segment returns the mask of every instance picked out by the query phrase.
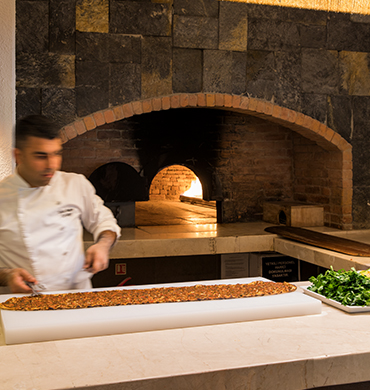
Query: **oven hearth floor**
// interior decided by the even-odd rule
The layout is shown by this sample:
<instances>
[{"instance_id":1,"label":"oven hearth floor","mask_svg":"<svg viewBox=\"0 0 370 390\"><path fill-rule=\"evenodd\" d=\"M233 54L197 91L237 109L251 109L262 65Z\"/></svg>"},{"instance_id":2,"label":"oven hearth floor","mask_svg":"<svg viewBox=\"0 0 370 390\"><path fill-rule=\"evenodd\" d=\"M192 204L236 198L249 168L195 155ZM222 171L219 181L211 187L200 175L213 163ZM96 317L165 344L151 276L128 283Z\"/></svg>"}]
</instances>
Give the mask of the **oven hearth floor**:
<instances>
[{"instance_id":1,"label":"oven hearth floor","mask_svg":"<svg viewBox=\"0 0 370 390\"><path fill-rule=\"evenodd\" d=\"M212 208L208 207L193 205L181 202L182 201L146 201L144 202L136 202L135 207L135 221L137 226L151 226L174 225L212 224L216 222L216 210Z\"/></svg>"}]
</instances>

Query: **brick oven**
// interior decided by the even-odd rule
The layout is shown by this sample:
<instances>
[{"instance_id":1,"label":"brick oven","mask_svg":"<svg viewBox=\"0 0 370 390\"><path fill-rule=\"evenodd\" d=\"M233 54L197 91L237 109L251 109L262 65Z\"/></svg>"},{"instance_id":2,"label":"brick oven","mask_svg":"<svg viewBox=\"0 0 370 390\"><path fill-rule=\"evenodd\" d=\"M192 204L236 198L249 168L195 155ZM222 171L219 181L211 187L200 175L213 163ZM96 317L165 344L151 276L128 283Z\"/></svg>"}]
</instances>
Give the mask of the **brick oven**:
<instances>
[{"instance_id":1,"label":"brick oven","mask_svg":"<svg viewBox=\"0 0 370 390\"><path fill-rule=\"evenodd\" d=\"M330 226L348 228L351 223L351 149L347 142L324 125L302 114L254 99L216 94L182 94L163 98L130 103L92 115L64 128L64 135L71 138L65 145L65 169L91 175L95 168L109 161L124 161L133 167L146 179L148 200L151 184L158 172L167 167L180 164L192 170L204 186L203 199L218 201L218 220L224 222L248 221L262 218L263 203L267 201L292 200L306 203L323 205L325 210L325 223ZM168 104L168 109L163 109L164 104ZM155 110L155 103L161 109ZM98 127L99 120L104 122Z\"/></svg>"},{"instance_id":2,"label":"brick oven","mask_svg":"<svg viewBox=\"0 0 370 390\"><path fill-rule=\"evenodd\" d=\"M87 1L61 2L49 1L17 1L17 116L40 111L61 123L64 145L64 170L82 173L88 177L107 163L119 163L136 172L142 187L139 200L148 200L159 173L173 166L181 166L190 170L202 183L204 200L217 202L217 220L224 223L261 220L264 202L291 201L323 206L325 225L342 229L352 229L352 142L366 121L358 107L367 107L368 100L358 98L367 94L356 80L354 63L363 64L360 60L369 50L360 39L343 41L343 25L357 38L370 32L369 21L349 15L211 0L201 1L142 1L100 0L93 6ZM367 208L357 191L356 205L357 225L365 226L360 211ZM120 178L121 188L132 185L124 173ZM29 40L31 28L38 31L39 40ZM355 99L362 104L354 106ZM357 140L355 146L362 150Z\"/></svg>"}]
</instances>

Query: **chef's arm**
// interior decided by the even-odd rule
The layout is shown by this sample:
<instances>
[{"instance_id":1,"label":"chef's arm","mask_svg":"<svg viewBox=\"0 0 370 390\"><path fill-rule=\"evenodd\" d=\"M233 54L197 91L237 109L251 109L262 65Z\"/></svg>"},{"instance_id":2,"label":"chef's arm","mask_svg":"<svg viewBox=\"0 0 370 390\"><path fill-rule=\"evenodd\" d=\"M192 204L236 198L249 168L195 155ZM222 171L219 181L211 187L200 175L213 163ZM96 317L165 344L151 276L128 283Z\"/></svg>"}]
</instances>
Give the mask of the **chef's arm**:
<instances>
[{"instance_id":1,"label":"chef's arm","mask_svg":"<svg viewBox=\"0 0 370 390\"><path fill-rule=\"evenodd\" d=\"M11 293L28 293L32 292L31 288L26 285L25 282L37 283L37 280L30 273L25 270L21 268L9 269L11 268L0 268L0 286L9 286Z\"/></svg>"},{"instance_id":2,"label":"chef's arm","mask_svg":"<svg viewBox=\"0 0 370 390\"><path fill-rule=\"evenodd\" d=\"M104 230L99 236L95 244L91 245L86 251L84 268L90 272L94 273L94 274L108 268L109 262L109 252L116 240L117 236L115 232L108 230Z\"/></svg>"}]
</instances>

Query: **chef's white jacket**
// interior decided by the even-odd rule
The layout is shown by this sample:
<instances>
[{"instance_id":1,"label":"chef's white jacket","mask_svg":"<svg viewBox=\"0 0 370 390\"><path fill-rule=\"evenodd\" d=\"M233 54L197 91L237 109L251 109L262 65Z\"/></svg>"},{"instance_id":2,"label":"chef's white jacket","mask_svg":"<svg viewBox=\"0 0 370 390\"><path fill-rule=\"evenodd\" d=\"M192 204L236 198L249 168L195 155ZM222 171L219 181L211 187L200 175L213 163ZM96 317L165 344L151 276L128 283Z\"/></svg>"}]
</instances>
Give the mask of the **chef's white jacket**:
<instances>
[{"instance_id":1,"label":"chef's white jacket","mask_svg":"<svg viewBox=\"0 0 370 390\"><path fill-rule=\"evenodd\" d=\"M97 239L100 233L106 230L114 231L119 238L120 234L120 229L111 211L104 205L102 200L95 194L95 190L91 183L82 175L57 171L47 186L32 188L17 172L0 182L0 267L6 267L13 268L20 267L25 269L33 275L49 290L59 290L91 287L90 274L82 270L85 259L82 236L84 227Z\"/></svg>"}]
</instances>

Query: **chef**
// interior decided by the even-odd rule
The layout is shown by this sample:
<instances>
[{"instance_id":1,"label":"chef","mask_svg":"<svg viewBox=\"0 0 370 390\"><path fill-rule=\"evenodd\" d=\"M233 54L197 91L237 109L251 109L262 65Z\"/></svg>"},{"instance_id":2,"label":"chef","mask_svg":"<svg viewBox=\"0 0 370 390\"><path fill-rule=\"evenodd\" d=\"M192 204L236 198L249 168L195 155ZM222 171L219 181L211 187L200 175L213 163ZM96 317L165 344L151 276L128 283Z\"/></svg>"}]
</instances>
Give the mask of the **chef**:
<instances>
[{"instance_id":1,"label":"chef","mask_svg":"<svg viewBox=\"0 0 370 390\"><path fill-rule=\"evenodd\" d=\"M95 190L91 183L82 175L60 171L62 159L62 143L58 127L46 117L38 115L32 115L17 121L15 129L15 153L16 168L15 172L0 182L0 285L9 287L11 292L32 292L26 282L42 284L47 290L83 289L91 287L91 276L107 268L109 263L109 251L120 235L120 229L111 211L105 207L102 200L95 194ZM93 235L95 243L84 252L82 236L84 227Z\"/></svg>"}]
</instances>

